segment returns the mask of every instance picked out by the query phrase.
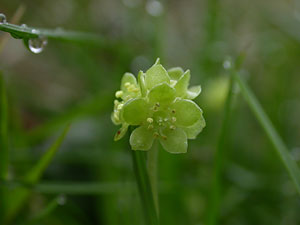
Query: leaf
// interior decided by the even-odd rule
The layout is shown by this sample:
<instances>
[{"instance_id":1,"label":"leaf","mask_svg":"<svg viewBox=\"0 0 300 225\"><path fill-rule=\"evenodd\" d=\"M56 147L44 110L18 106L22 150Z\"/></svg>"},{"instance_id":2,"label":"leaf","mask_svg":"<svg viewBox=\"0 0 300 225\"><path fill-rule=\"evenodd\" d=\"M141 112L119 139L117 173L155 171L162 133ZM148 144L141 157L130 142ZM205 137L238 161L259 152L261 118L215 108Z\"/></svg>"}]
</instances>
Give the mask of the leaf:
<instances>
[{"instance_id":1,"label":"leaf","mask_svg":"<svg viewBox=\"0 0 300 225\"><path fill-rule=\"evenodd\" d=\"M235 80L239 86L242 94L246 101L267 135L283 163L291 178L294 183L297 190L300 195L300 171L298 166L291 156L285 144L279 135L268 117L253 93L246 83L241 79L238 73L233 74Z\"/></svg>"},{"instance_id":2,"label":"leaf","mask_svg":"<svg viewBox=\"0 0 300 225\"><path fill-rule=\"evenodd\" d=\"M62 143L66 136L70 128L70 125L67 125L62 133L46 152L33 168L24 176L23 181L24 182L31 185L37 183L40 178L45 170L51 162ZM26 201L30 194L30 191L26 189L22 188L13 191L9 193L8 198L7 213L6 217L7 221L10 221L22 207Z\"/></svg>"},{"instance_id":3,"label":"leaf","mask_svg":"<svg viewBox=\"0 0 300 225\"><path fill-rule=\"evenodd\" d=\"M101 46L103 45L103 41L101 37L97 35L88 33L71 31L66 31L62 29L56 29L52 30L48 29L41 29L37 28L20 26L8 23L3 23L1 24L0 25L0 30L6 32L10 33L14 38L26 40L33 38L44 37L55 40L66 41L81 43L86 44L91 44L97 46Z\"/></svg>"}]
</instances>

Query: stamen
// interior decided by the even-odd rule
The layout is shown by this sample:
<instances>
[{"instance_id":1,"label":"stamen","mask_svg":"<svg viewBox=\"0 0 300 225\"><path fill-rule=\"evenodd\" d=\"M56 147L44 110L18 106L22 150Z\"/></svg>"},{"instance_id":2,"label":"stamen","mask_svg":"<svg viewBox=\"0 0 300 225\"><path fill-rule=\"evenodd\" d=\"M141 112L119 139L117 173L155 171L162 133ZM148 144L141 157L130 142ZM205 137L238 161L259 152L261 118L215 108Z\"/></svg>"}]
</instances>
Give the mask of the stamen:
<instances>
[{"instance_id":1,"label":"stamen","mask_svg":"<svg viewBox=\"0 0 300 225\"><path fill-rule=\"evenodd\" d=\"M153 123L153 119L149 117L148 119L147 117L147 122L149 123Z\"/></svg>"},{"instance_id":2,"label":"stamen","mask_svg":"<svg viewBox=\"0 0 300 225\"><path fill-rule=\"evenodd\" d=\"M174 110L173 108L172 113L176 113L175 108Z\"/></svg>"},{"instance_id":3,"label":"stamen","mask_svg":"<svg viewBox=\"0 0 300 225\"><path fill-rule=\"evenodd\" d=\"M123 85L127 88L131 85L129 84L131 83L127 82Z\"/></svg>"},{"instance_id":4,"label":"stamen","mask_svg":"<svg viewBox=\"0 0 300 225\"><path fill-rule=\"evenodd\" d=\"M117 91L115 94L116 98L118 98L122 97L123 93L123 91Z\"/></svg>"},{"instance_id":5,"label":"stamen","mask_svg":"<svg viewBox=\"0 0 300 225\"><path fill-rule=\"evenodd\" d=\"M176 122L177 118L176 120L176 117L172 117L172 122Z\"/></svg>"},{"instance_id":6,"label":"stamen","mask_svg":"<svg viewBox=\"0 0 300 225\"><path fill-rule=\"evenodd\" d=\"M121 110L124 105L125 104L121 104L119 105L118 105L117 109L120 110Z\"/></svg>"},{"instance_id":7,"label":"stamen","mask_svg":"<svg viewBox=\"0 0 300 225\"><path fill-rule=\"evenodd\" d=\"M171 130L175 130L177 128L173 125L171 125L170 128Z\"/></svg>"},{"instance_id":8,"label":"stamen","mask_svg":"<svg viewBox=\"0 0 300 225\"><path fill-rule=\"evenodd\" d=\"M159 133L157 132L155 132L153 133L154 137L159 137Z\"/></svg>"}]
</instances>

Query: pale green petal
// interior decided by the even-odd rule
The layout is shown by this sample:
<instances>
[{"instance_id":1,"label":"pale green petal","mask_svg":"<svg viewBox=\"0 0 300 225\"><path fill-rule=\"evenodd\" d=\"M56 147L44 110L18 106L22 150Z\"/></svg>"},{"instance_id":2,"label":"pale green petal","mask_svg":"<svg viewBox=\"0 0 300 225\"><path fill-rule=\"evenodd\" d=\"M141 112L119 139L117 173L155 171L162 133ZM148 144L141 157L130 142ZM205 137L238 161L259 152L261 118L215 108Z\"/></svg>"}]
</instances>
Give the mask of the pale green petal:
<instances>
[{"instance_id":1,"label":"pale green petal","mask_svg":"<svg viewBox=\"0 0 300 225\"><path fill-rule=\"evenodd\" d=\"M127 91L127 88L125 87L125 83L129 83L132 84L137 85L136 77L132 74L127 72L123 75L121 82L121 90L123 91Z\"/></svg>"},{"instance_id":2,"label":"pale green petal","mask_svg":"<svg viewBox=\"0 0 300 225\"><path fill-rule=\"evenodd\" d=\"M171 68L167 71L169 76L172 80L176 80L176 81L180 79L180 78L184 72L182 68L180 67L173 67L175 68Z\"/></svg>"},{"instance_id":3,"label":"pale green petal","mask_svg":"<svg viewBox=\"0 0 300 225\"><path fill-rule=\"evenodd\" d=\"M132 99L126 102L122 108L121 112L122 118L125 121L129 124L132 125L139 125L144 121L146 120L149 109L147 102L143 99L139 98L134 98L136 99Z\"/></svg>"},{"instance_id":4,"label":"pale green petal","mask_svg":"<svg viewBox=\"0 0 300 225\"><path fill-rule=\"evenodd\" d=\"M143 71L139 71L138 76L138 83L140 87L141 93L142 96L145 97L147 93L147 91L145 81L145 73L144 75Z\"/></svg>"},{"instance_id":5,"label":"pale green petal","mask_svg":"<svg viewBox=\"0 0 300 225\"><path fill-rule=\"evenodd\" d=\"M149 101L152 103L157 103L164 104L172 102L175 98L175 89L171 87L167 84L166 83L162 83L152 88L148 95Z\"/></svg>"},{"instance_id":6,"label":"pale green petal","mask_svg":"<svg viewBox=\"0 0 300 225\"><path fill-rule=\"evenodd\" d=\"M199 84L198 86L194 86L188 89L187 94L187 98L190 99L195 99L201 92L201 87Z\"/></svg>"},{"instance_id":7,"label":"pale green petal","mask_svg":"<svg viewBox=\"0 0 300 225\"><path fill-rule=\"evenodd\" d=\"M186 133L180 128L174 129L176 130L169 129L167 128L162 132L164 136L161 138L159 140L165 150L171 153L177 154L180 153L185 153L187 152L187 148L188 146Z\"/></svg>"},{"instance_id":8,"label":"pale green petal","mask_svg":"<svg viewBox=\"0 0 300 225\"><path fill-rule=\"evenodd\" d=\"M114 140L115 141L117 141L121 139L126 133L128 129L128 125L129 126L127 123L123 123L121 128L119 129L115 135Z\"/></svg>"},{"instance_id":9,"label":"pale green petal","mask_svg":"<svg viewBox=\"0 0 300 225\"><path fill-rule=\"evenodd\" d=\"M202 115L201 117L196 123L189 127L181 128L186 132L188 139L195 139L197 136L203 129L206 125L206 123Z\"/></svg>"},{"instance_id":10,"label":"pale green petal","mask_svg":"<svg viewBox=\"0 0 300 225\"><path fill-rule=\"evenodd\" d=\"M130 140L130 144L132 149L135 150L141 150L145 151L150 149L153 143L154 137L153 132L152 130L148 130L146 126L141 126L137 128L131 133Z\"/></svg>"},{"instance_id":11,"label":"pale green petal","mask_svg":"<svg viewBox=\"0 0 300 225\"><path fill-rule=\"evenodd\" d=\"M181 77L178 81L175 86L176 91L176 95L180 97L185 97L187 94L187 89L189 84L190 78L190 72L188 69Z\"/></svg>"},{"instance_id":12,"label":"pale green petal","mask_svg":"<svg viewBox=\"0 0 300 225\"><path fill-rule=\"evenodd\" d=\"M177 99L171 106L171 108L174 113L174 118L175 116L176 120L175 124L182 127L187 127L192 125L197 122L200 118L202 114L202 112L198 105L192 101L191 100L181 99Z\"/></svg>"},{"instance_id":13,"label":"pale green petal","mask_svg":"<svg viewBox=\"0 0 300 225\"><path fill-rule=\"evenodd\" d=\"M164 67L160 64L156 64L158 65L154 65L146 72L145 79L146 86L149 90L151 89L155 86L164 82L168 84L170 83L170 79L167 72Z\"/></svg>"}]
</instances>

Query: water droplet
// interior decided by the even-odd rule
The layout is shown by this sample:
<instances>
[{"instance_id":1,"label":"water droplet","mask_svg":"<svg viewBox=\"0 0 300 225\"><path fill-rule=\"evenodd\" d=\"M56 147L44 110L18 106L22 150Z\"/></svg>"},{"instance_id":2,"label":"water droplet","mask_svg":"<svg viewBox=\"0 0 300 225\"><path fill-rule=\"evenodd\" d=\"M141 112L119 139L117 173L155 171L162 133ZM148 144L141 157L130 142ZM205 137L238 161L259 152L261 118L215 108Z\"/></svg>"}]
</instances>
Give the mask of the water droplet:
<instances>
[{"instance_id":1,"label":"water droplet","mask_svg":"<svg viewBox=\"0 0 300 225\"><path fill-rule=\"evenodd\" d=\"M223 67L226 69L230 69L232 66L232 65L231 61L227 60L226 59L223 63Z\"/></svg>"},{"instance_id":2,"label":"water droplet","mask_svg":"<svg viewBox=\"0 0 300 225\"><path fill-rule=\"evenodd\" d=\"M30 31L35 34L39 34L41 32L39 30L33 29Z\"/></svg>"},{"instance_id":3,"label":"water droplet","mask_svg":"<svg viewBox=\"0 0 300 225\"><path fill-rule=\"evenodd\" d=\"M23 28L27 28L27 25L26 24L22 24L21 27L21 28L25 29Z\"/></svg>"},{"instance_id":4,"label":"water droplet","mask_svg":"<svg viewBox=\"0 0 300 225\"><path fill-rule=\"evenodd\" d=\"M28 44L28 48L29 46L30 51L36 54L41 53L44 49L44 48L47 44L47 39L43 37L39 37L37 38L33 38L29 39Z\"/></svg>"},{"instance_id":5,"label":"water droplet","mask_svg":"<svg viewBox=\"0 0 300 225\"><path fill-rule=\"evenodd\" d=\"M146 11L152 16L158 17L159 16L163 13L163 6L159 1L155 0L151 0L147 2L146 7Z\"/></svg>"},{"instance_id":6,"label":"water droplet","mask_svg":"<svg viewBox=\"0 0 300 225\"><path fill-rule=\"evenodd\" d=\"M7 23L6 18L6 16L4 14L0 13L0 24Z\"/></svg>"},{"instance_id":7,"label":"water droplet","mask_svg":"<svg viewBox=\"0 0 300 225\"><path fill-rule=\"evenodd\" d=\"M57 203L60 205L64 205L66 202L66 196L62 194L63 195L60 195L57 199Z\"/></svg>"}]
</instances>

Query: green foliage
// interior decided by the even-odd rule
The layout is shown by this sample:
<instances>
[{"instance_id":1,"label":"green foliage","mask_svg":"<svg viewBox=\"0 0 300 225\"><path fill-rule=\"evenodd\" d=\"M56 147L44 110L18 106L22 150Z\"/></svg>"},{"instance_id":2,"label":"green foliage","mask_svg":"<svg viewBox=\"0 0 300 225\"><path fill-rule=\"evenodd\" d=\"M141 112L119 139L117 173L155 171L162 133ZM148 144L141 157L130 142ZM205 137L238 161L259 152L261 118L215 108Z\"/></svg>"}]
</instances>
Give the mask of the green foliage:
<instances>
[{"instance_id":1,"label":"green foliage","mask_svg":"<svg viewBox=\"0 0 300 225\"><path fill-rule=\"evenodd\" d=\"M187 139L196 137L205 126L205 121L202 115L202 111L197 104L190 100L196 98L200 93L201 88L196 88L188 89L190 78L190 71L183 72L182 68L174 68L167 71L160 63L158 58L154 65L144 73L139 71L139 83L132 74L125 73L122 79L120 91L116 91L116 97L122 100L115 100L114 111L112 115L112 121L116 124L122 124L122 126L115 136L115 140L118 140L124 136L129 125L134 126L140 126L132 132L130 139L130 143L133 150L142 150L146 151L150 149L155 139L159 140L165 150L171 153L185 153L187 150Z\"/></svg>"}]
</instances>

